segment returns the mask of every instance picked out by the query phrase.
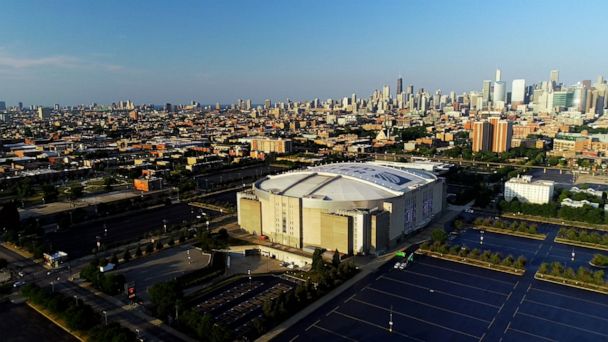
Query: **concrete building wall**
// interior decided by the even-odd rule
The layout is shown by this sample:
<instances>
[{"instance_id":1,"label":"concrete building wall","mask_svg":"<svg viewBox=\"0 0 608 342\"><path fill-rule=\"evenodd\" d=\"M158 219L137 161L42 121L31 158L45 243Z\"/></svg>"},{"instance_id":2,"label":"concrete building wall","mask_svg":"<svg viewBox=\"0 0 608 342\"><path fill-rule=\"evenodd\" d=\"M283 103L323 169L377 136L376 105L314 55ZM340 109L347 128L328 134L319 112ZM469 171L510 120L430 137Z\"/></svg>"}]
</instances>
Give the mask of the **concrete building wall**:
<instances>
[{"instance_id":1,"label":"concrete building wall","mask_svg":"<svg viewBox=\"0 0 608 342\"><path fill-rule=\"evenodd\" d=\"M353 251L352 244L353 246L353 240L352 217L326 213L322 213L321 216L321 247L331 250L338 250L344 253L352 253Z\"/></svg>"},{"instance_id":2,"label":"concrete building wall","mask_svg":"<svg viewBox=\"0 0 608 342\"><path fill-rule=\"evenodd\" d=\"M261 204L259 201L245 198L240 198L239 202L238 221L240 226L248 232L254 234L258 235L262 235L262 221Z\"/></svg>"},{"instance_id":3,"label":"concrete building wall","mask_svg":"<svg viewBox=\"0 0 608 342\"><path fill-rule=\"evenodd\" d=\"M388 235L390 223L390 213L383 211L371 214L370 235L370 245L369 252L373 254L380 253L388 249L389 245L389 235Z\"/></svg>"}]
</instances>

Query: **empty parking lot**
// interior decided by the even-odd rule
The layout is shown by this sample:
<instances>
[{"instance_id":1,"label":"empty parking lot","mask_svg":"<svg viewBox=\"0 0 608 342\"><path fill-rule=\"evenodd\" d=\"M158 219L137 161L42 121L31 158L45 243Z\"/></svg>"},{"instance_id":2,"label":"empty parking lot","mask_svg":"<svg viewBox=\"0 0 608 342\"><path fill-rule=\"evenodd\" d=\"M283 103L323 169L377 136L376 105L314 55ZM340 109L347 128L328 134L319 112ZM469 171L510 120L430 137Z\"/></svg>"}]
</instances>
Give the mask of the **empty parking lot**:
<instances>
[{"instance_id":1,"label":"empty parking lot","mask_svg":"<svg viewBox=\"0 0 608 342\"><path fill-rule=\"evenodd\" d=\"M595 251L553 243L555 228L544 227L544 232L550 234L544 242L484 232L484 243L480 245L480 231L469 230L454 238L452 243L464 244L470 248L490 249L504 254L524 255L529 261L526 274L521 277L423 256L416 256L415 262L403 270L394 269L391 263L381 268L377 274L327 304L279 336L278 341L339 340L362 341L374 340L451 341L553 341L566 340L595 341L608 339L608 320L603 313L608 309L608 296L535 280L534 274L541 262L559 261L573 267L586 265ZM572 251L576 256L572 262ZM392 333L389 327L392 319Z\"/></svg>"}]
</instances>

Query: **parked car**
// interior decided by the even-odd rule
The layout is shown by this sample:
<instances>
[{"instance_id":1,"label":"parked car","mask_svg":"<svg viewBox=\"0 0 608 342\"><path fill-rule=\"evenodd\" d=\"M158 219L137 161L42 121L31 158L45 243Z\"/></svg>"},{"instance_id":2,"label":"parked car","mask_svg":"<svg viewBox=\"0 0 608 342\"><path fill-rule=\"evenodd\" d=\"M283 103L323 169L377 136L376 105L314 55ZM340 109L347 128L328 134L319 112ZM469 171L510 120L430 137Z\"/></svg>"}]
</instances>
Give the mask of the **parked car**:
<instances>
[{"instance_id":1,"label":"parked car","mask_svg":"<svg viewBox=\"0 0 608 342\"><path fill-rule=\"evenodd\" d=\"M13 286L15 288L21 287L22 286L26 284L26 282L24 281L18 281L14 283Z\"/></svg>"},{"instance_id":2,"label":"parked car","mask_svg":"<svg viewBox=\"0 0 608 342\"><path fill-rule=\"evenodd\" d=\"M395 262L394 268L397 269L400 267L401 263L397 262L396 264Z\"/></svg>"}]
</instances>

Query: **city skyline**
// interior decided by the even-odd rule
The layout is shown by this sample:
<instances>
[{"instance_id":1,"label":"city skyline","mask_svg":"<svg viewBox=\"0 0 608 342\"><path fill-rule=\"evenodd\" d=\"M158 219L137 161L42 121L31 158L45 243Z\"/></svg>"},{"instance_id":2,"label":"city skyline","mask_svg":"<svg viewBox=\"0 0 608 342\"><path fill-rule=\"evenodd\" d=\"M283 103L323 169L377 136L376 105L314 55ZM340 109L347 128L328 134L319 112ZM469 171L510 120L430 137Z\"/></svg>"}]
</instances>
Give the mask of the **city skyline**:
<instances>
[{"instance_id":1,"label":"city skyline","mask_svg":"<svg viewBox=\"0 0 608 342\"><path fill-rule=\"evenodd\" d=\"M250 98L261 104L265 98L284 99L340 98L354 93L368 94L386 84L395 89L395 79L401 74L405 86L411 84L431 91L460 92L480 89L482 80L491 79L495 68L501 68L509 90L513 79L525 78L528 84L547 79L549 70L558 69L565 85L602 75L608 68L602 57L608 52L606 47L593 43L593 36L581 33L600 31L603 2L596 2L594 12L568 2L540 1L531 4L516 0L504 6L469 1L442 3L384 1L373 6L365 2L309 2L297 5L278 2L183 3L168 5L157 1L121 3L111 1L86 5L71 0L50 4L38 1L24 1L4 5L5 20L0 25L0 80L0 98L8 103L51 104L108 103L120 99L130 99L138 103L184 103L195 100L205 103L230 103L239 98ZM586 17L586 28L561 29L558 24L566 11L570 17ZM573 57L574 47L594 46L586 50L585 59ZM449 13L470 13L466 21ZM496 13L489 21L483 13Z\"/></svg>"}]
</instances>

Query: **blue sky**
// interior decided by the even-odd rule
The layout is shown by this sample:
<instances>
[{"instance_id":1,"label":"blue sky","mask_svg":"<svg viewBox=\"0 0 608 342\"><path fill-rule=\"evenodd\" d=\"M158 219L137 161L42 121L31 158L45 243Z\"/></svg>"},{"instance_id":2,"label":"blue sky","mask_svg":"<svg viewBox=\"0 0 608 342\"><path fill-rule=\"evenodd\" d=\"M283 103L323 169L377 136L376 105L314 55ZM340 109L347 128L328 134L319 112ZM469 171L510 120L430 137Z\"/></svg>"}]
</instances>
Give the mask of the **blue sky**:
<instances>
[{"instance_id":1,"label":"blue sky","mask_svg":"<svg viewBox=\"0 0 608 342\"><path fill-rule=\"evenodd\" d=\"M492 79L497 66L503 69L503 79L524 78L529 82L548 79L550 69L557 68L563 81L569 83L608 74L608 46L605 42L605 23L608 1L510 0L506 1L332 0L246 0L240 1L218 0L102 0L5 0L0 7L0 99L12 104L21 101L27 104L53 104L106 103L129 98L138 103L182 103L197 100L203 103L232 102L239 98L252 98L256 104L268 97L274 100L340 97L356 93L362 97L388 83L394 92L395 80L401 73L406 83L427 89L459 92L481 88L482 79Z\"/></svg>"}]
</instances>

